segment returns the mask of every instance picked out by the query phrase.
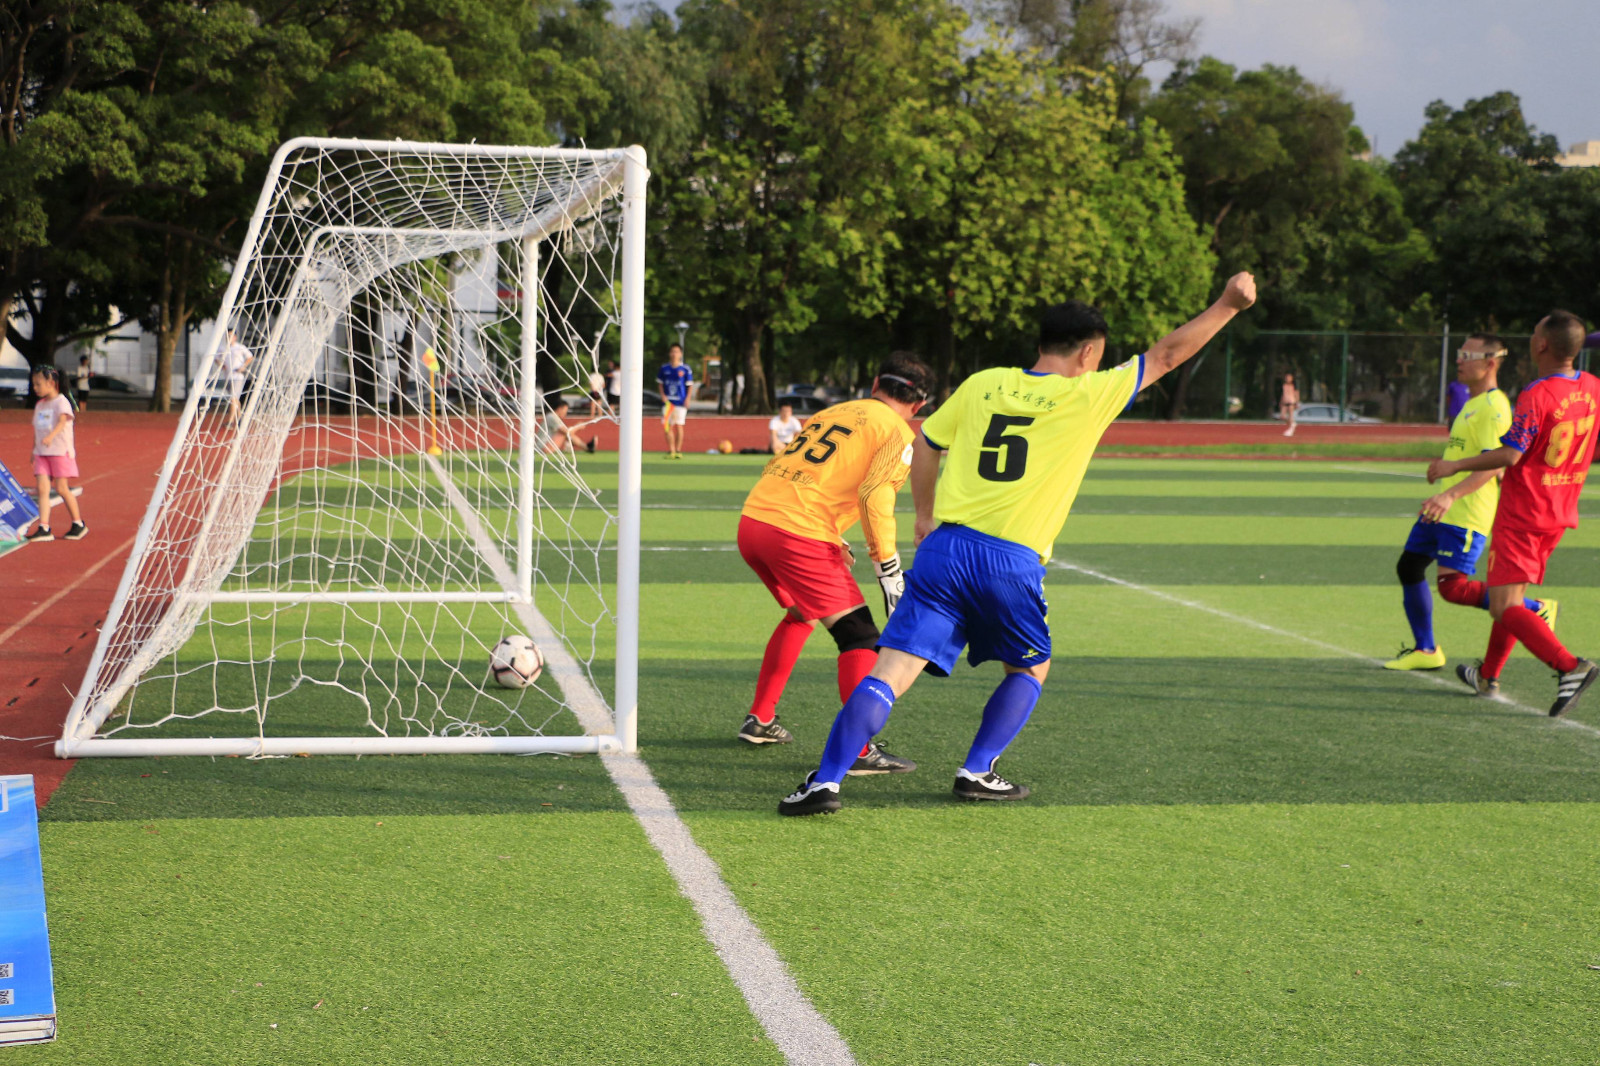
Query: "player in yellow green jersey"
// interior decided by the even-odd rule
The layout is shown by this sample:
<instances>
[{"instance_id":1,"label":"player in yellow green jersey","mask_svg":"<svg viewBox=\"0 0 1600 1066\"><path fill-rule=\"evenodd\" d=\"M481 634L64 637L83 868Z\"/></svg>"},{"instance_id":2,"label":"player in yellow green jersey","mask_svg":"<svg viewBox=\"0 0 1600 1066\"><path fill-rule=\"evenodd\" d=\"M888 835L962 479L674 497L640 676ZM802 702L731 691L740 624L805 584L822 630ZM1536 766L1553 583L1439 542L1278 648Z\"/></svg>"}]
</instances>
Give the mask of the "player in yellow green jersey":
<instances>
[{"instance_id":1,"label":"player in yellow green jersey","mask_svg":"<svg viewBox=\"0 0 1600 1066\"><path fill-rule=\"evenodd\" d=\"M1000 660L1005 675L985 707L980 728L953 785L957 798L977 800L1024 799L1029 791L994 774L994 762L1025 724L1041 694L1052 654L1043 587L1044 568L1105 428L1149 385L1194 355L1256 297L1253 277L1244 272L1230 279L1217 303L1143 353L1116 368L1100 371L1109 327L1098 310L1077 300L1050 308L1042 315L1036 363L1030 369L1000 368L975 373L922 425L911 462L917 553L902 598L879 639L879 654L871 673L856 686L835 720L819 769L778 805L781 815L808 815L838 810L840 784L864 743L883 729L894 703L924 670L947 677L966 647L969 664Z\"/></svg>"},{"instance_id":2,"label":"player in yellow green jersey","mask_svg":"<svg viewBox=\"0 0 1600 1066\"><path fill-rule=\"evenodd\" d=\"M1440 595L1449 602L1488 610L1487 586L1471 579L1494 523L1499 496L1499 470L1457 474L1440 482L1440 492L1423 502L1396 568L1402 588L1403 605L1415 642L1383 665L1392 670L1436 670L1447 663L1432 630L1433 603L1426 572L1430 562L1436 562ZM1456 461L1500 448L1502 436L1511 429L1512 414L1509 402L1498 386L1498 371L1507 353L1502 339L1494 334L1478 333L1469 337L1457 354L1457 379L1468 388L1469 398L1452 423L1443 459ZM1543 616L1553 631L1558 602L1526 600L1524 605Z\"/></svg>"}]
</instances>

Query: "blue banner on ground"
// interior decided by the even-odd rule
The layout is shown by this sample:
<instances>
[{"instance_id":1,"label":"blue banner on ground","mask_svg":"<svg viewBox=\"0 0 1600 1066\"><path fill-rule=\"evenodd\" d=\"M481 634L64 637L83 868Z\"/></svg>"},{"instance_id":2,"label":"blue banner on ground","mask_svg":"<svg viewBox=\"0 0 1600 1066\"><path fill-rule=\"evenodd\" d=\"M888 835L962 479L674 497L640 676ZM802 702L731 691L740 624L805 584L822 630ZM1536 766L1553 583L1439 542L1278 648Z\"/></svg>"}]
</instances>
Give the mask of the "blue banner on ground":
<instances>
[{"instance_id":1,"label":"blue banner on ground","mask_svg":"<svg viewBox=\"0 0 1600 1066\"><path fill-rule=\"evenodd\" d=\"M37 504L33 497L4 466L0 463L0 540L20 540L26 531L39 516Z\"/></svg>"},{"instance_id":2,"label":"blue banner on ground","mask_svg":"<svg viewBox=\"0 0 1600 1066\"><path fill-rule=\"evenodd\" d=\"M53 1040L57 1031L33 776L29 775L0 776L0 1045Z\"/></svg>"}]
</instances>

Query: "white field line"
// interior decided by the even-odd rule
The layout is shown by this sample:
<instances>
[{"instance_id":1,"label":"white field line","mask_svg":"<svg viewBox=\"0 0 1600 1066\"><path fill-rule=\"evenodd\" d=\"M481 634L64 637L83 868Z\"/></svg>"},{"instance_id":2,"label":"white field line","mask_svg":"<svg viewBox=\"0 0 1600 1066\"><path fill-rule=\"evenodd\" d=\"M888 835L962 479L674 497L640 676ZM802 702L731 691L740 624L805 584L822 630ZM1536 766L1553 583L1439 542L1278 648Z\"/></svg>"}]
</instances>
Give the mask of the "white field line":
<instances>
[{"instance_id":1,"label":"white field line","mask_svg":"<svg viewBox=\"0 0 1600 1066\"><path fill-rule=\"evenodd\" d=\"M131 547L135 538L130 537L88 568L69 584L60 589L30 611L15 623L0 633L0 645L4 643L71 593L121 553Z\"/></svg>"},{"instance_id":2,"label":"white field line","mask_svg":"<svg viewBox=\"0 0 1600 1066\"><path fill-rule=\"evenodd\" d=\"M691 902L705 934L760 1024L791 1066L856 1066L856 1060L839 1034L806 997L778 955L723 881L717 863L699 846L643 760L634 754L608 753L601 757L604 766L652 845L662 857L681 893ZM587 733L604 735L616 731L608 707L559 637L532 604L517 603L516 612L545 652L547 670L552 669L565 698ZM516 588L515 573L471 507L434 456L425 456L436 477L496 579L508 590Z\"/></svg>"},{"instance_id":3,"label":"white field line","mask_svg":"<svg viewBox=\"0 0 1600 1066\"><path fill-rule=\"evenodd\" d=\"M1145 594L1164 601L1208 614L1236 624L1295 641L1347 658L1381 668L1383 660L1357 652L1302 634L1270 625L1261 621L1127 580L1087 567L1057 559L1052 561L1051 566ZM1548 712L1499 695L1494 700L1512 709L1548 720ZM1555 719L1553 724L1600 738L1600 729L1571 719ZM1412 671L1409 675L1439 686L1461 691L1460 684L1429 673Z\"/></svg>"},{"instance_id":4,"label":"white field line","mask_svg":"<svg viewBox=\"0 0 1600 1066\"><path fill-rule=\"evenodd\" d=\"M1426 475L1422 473L1385 469L1377 466L1360 466L1340 464L1335 464L1332 469L1365 474L1379 474L1425 480Z\"/></svg>"}]
</instances>

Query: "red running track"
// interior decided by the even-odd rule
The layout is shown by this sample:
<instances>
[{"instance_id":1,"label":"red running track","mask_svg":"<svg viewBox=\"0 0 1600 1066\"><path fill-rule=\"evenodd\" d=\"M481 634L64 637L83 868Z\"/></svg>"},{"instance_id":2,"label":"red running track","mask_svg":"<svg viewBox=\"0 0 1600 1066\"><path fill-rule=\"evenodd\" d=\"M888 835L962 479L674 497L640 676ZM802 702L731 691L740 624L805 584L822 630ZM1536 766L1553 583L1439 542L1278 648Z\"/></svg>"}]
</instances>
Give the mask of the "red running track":
<instances>
[{"instance_id":1,"label":"red running track","mask_svg":"<svg viewBox=\"0 0 1600 1066\"><path fill-rule=\"evenodd\" d=\"M52 748L88 662L177 423L177 415L90 411L82 413L76 432L83 493L80 502L92 533L82 541L35 544L0 556L0 774L33 773L41 806L73 765L54 757ZM1282 443L1281 427L1273 423L1118 422L1109 429L1103 445L1112 452L1119 445L1154 446ZM684 447L700 453L727 439L735 450L766 446L766 417L690 415ZM1372 442L1443 438L1443 427L1400 425L1302 426L1294 438L1301 442ZM16 409L0 411L0 460L26 484L31 483L31 413ZM647 418L643 445L650 452L665 450L657 421ZM618 428L609 424L592 427L602 450L615 449ZM361 434L363 450L392 435ZM320 441L305 451L326 456L327 441Z\"/></svg>"}]
</instances>

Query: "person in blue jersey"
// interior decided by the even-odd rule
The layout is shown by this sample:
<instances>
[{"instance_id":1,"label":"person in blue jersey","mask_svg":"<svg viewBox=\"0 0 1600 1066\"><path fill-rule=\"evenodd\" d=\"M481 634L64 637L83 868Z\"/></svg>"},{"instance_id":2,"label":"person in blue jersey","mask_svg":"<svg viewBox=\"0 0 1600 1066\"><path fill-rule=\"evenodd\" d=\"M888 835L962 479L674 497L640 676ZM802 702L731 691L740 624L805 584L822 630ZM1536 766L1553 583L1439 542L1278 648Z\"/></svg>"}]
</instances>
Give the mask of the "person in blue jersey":
<instances>
[{"instance_id":1,"label":"person in blue jersey","mask_svg":"<svg viewBox=\"0 0 1600 1066\"><path fill-rule=\"evenodd\" d=\"M877 662L837 715L818 769L778 805L782 815L812 815L839 810L839 786L863 745L884 728L894 704L924 671L947 677L966 648L970 665L998 659L1005 674L988 702L969 754L956 775L952 793L961 800L1019 800L1030 791L995 774L994 764L1029 718L1042 692L1052 651L1043 583L1047 563L1097 444L1109 424L1132 404L1139 391L1192 357L1256 297L1252 274L1236 274L1212 306L1135 358L1109 370L1100 370L1109 327L1098 309L1077 301L1050 307L1042 316L1035 364L1029 369L1002 367L973 373L923 425L914 443L910 474L915 512L916 556L898 606L879 638Z\"/></svg>"},{"instance_id":2,"label":"person in blue jersey","mask_svg":"<svg viewBox=\"0 0 1600 1066\"><path fill-rule=\"evenodd\" d=\"M658 386L663 402L663 426L669 459L681 459L689 400L694 382L692 370L684 361L684 354L681 345L674 343L668 349L668 362L660 367L657 377Z\"/></svg>"}]
</instances>

